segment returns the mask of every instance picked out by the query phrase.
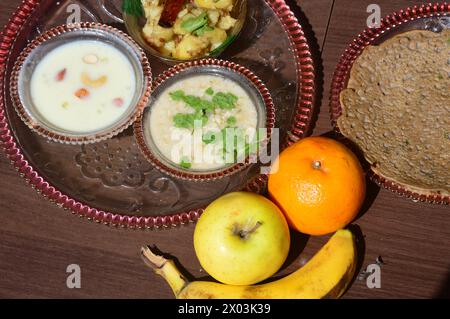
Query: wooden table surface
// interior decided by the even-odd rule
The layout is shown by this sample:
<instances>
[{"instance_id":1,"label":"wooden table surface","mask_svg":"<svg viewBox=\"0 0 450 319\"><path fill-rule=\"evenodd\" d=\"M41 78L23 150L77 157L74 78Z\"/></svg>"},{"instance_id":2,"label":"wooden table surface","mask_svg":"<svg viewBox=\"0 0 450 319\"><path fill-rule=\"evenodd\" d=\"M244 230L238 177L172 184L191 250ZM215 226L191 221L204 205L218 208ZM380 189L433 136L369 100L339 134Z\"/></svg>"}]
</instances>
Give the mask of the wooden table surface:
<instances>
[{"instance_id":1,"label":"wooden table surface","mask_svg":"<svg viewBox=\"0 0 450 319\"><path fill-rule=\"evenodd\" d=\"M139 257L139 247L144 244L156 244L160 250L176 256L190 274L197 277L206 275L201 270L192 246L193 225L169 230L153 231L137 231L111 228L86 221L56 207L42 198L21 179L2 153L0 157L0 298L172 298L169 286L144 266ZM363 216L356 221L365 237L365 252L362 262L363 269L381 255L384 263L381 267L381 289L369 289L364 280L356 280L344 298L409 298L450 297L450 211L448 207L416 203L370 184L367 204ZM298 7L293 0L289 2L303 25L310 40L317 59L319 75L319 101L320 113L313 135L325 134L331 129L328 118L328 94L333 70L346 45L365 27L367 17L366 8L373 1L331 0L298 0ZM298 247L306 246L305 250L295 249L290 257L290 265L282 270L283 274L299 267L326 241L327 237L308 238L293 234ZM81 289L67 289L66 284L66 267L70 264L78 264L81 268ZM383 16L392 12L422 2L399 0L378 0ZM0 24L4 25L12 12L19 4L20 0L1 0L0 5Z\"/></svg>"}]
</instances>

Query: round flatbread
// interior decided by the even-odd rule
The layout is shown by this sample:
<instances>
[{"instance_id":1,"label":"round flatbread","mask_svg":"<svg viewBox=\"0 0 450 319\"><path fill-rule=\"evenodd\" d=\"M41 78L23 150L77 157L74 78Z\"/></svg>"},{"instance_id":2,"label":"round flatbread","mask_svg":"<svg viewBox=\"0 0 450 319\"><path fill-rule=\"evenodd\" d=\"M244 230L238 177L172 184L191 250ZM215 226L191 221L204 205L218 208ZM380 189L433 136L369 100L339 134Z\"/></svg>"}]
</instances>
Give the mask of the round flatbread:
<instances>
[{"instance_id":1,"label":"round flatbread","mask_svg":"<svg viewBox=\"0 0 450 319\"><path fill-rule=\"evenodd\" d=\"M341 92L340 99L343 112L337 122L340 132L360 147L375 173L394 181L412 191L427 195L441 194L447 197L450 193L450 30L446 29L439 33L423 30L411 31L396 36L377 46L368 46L355 61L351 70L347 88Z\"/></svg>"}]
</instances>

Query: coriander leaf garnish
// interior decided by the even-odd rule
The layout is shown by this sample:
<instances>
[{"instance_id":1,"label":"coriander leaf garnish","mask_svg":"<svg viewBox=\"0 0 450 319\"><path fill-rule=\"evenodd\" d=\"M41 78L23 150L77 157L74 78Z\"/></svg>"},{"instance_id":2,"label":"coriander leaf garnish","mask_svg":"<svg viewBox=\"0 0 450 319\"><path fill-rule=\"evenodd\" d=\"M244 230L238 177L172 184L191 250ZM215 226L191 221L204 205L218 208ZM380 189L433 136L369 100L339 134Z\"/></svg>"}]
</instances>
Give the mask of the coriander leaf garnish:
<instances>
[{"instance_id":1,"label":"coriander leaf garnish","mask_svg":"<svg viewBox=\"0 0 450 319\"><path fill-rule=\"evenodd\" d=\"M216 105L221 109L230 110L236 107L236 103L238 99L238 97L231 93L226 93L220 92L215 94L212 101Z\"/></svg>"},{"instance_id":2,"label":"coriander leaf garnish","mask_svg":"<svg viewBox=\"0 0 450 319\"><path fill-rule=\"evenodd\" d=\"M206 144L210 144L216 142L216 137L217 133L216 132L208 131L207 133L203 134L202 139L202 141Z\"/></svg>"},{"instance_id":3,"label":"coriander leaf garnish","mask_svg":"<svg viewBox=\"0 0 450 319\"><path fill-rule=\"evenodd\" d=\"M237 121L236 117L232 116L228 118L227 121L227 125L230 127L234 127L236 125Z\"/></svg>"},{"instance_id":4,"label":"coriander leaf garnish","mask_svg":"<svg viewBox=\"0 0 450 319\"><path fill-rule=\"evenodd\" d=\"M201 125L204 126L208 123L209 118L205 115L202 114L204 113L199 113L201 116L199 120L201 120Z\"/></svg>"},{"instance_id":5,"label":"coriander leaf garnish","mask_svg":"<svg viewBox=\"0 0 450 319\"><path fill-rule=\"evenodd\" d=\"M215 109L215 105L210 101L206 100L202 100L201 102L201 106L200 106L204 113L208 114L212 113Z\"/></svg>"},{"instance_id":6,"label":"coriander leaf garnish","mask_svg":"<svg viewBox=\"0 0 450 319\"><path fill-rule=\"evenodd\" d=\"M169 94L173 101L183 101L188 106L194 109L195 113L179 113L174 116L173 120L175 127L191 129L194 128L195 121L201 121L202 125L206 125L209 119L208 116L214 112L217 107L224 110L230 110L236 107L238 97L231 93L225 93L221 92L217 93L213 96L212 101L207 99L203 99L197 96L191 95L186 95L184 91L178 90L170 93ZM227 123L230 126L235 126L236 122L236 118L231 117ZM213 89L211 88L206 90L213 95L214 93Z\"/></svg>"},{"instance_id":7,"label":"coriander leaf garnish","mask_svg":"<svg viewBox=\"0 0 450 319\"><path fill-rule=\"evenodd\" d=\"M201 109L201 105L202 101L201 98L191 95L186 95L188 96L184 96L183 101L189 106L195 109L195 110L199 110Z\"/></svg>"},{"instance_id":8,"label":"coriander leaf garnish","mask_svg":"<svg viewBox=\"0 0 450 319\"><path fill-rule=\"evenodd\" d=\"M142 6L141 0L123 0L122 7L122 11L130 15L132 15L138 17L144 16L145 14L144 10Z\"/></svg>"},{"instance_id":9,"label":"coriander leaf garnish","mask_svg":"<svg viewBox=\"0 0 450 319\"><path fill-rule=\"evenodd\" d=\"M169 93L170 97L175 101L182 101L185 97L185 95L184 91L180 90L179 90Z\"/></svg>"},{"instance_id":10,"label":"coriander leaf garnish","mask_svg":"<svg viewBox=\"0 0 450 319\"><path fill-rule=\"evenodd\" d=\"M228 93L229 98L234 101L235 104L238 100L238 97L235 95L231 93Z\"/></svg>"},{"instance_id":11,"label":"coriander leaf garnish","mask_svg":"<svg viewBox=\"0 0 450 319\"><path fill-rule=\"evenodd\" d=\"M192 165L189 158L187 156L183 156L180 163L180 166L185 169L189 169L193 166Z\"/></svg>"},{"instance_id":12,"label":"coriander leaf garnish","mask_svg":"<svg viewBox=\"0 0 450 319\"><path fill-rule=\"evenodd\" d=\"M204 92L208 95L214 95L214 90L210 87Z\"/></svg>"},{"instance_id":13,"label":"coriander leaf garnish","mask_svg":"<svg viewBox=\"0 0 450 319\"><path fill-rule=\"evenodd\" d=\"M191 113L177 113L173 118L173 122L175 127L180 128L192 129L197 125L201 124L202 126L206 125L208 121L208 116L204 115L202 111L197 111L199 112ZM195 122L199 122L198 124Z\"/></svg>"},{"instance_id":14,"label":"coriander leaf garnish","mask_svg":"<svg viewBox=\"0 0 450 319\"><path fill-rule=\"evenodd\" d=\"M196 17L191 18L187 19L181 23L181 28L185 30L190 33L199 29L206 25L208 23L208 19L207 15L204 11L203 13Z\"/></svg>"},{"instance_id":15,"label":"coriander leaf garnish","mask_svg":"<svg viewBox=\"0 0 450 319\"><path fill-rule=\"evenodd\" d=\"M174 126L178 128L182 128L191 129L194 127L195 118L195 114L190 114L192 113L187 114L179 113L173 117Z\"/></svg>"}]
</instances>

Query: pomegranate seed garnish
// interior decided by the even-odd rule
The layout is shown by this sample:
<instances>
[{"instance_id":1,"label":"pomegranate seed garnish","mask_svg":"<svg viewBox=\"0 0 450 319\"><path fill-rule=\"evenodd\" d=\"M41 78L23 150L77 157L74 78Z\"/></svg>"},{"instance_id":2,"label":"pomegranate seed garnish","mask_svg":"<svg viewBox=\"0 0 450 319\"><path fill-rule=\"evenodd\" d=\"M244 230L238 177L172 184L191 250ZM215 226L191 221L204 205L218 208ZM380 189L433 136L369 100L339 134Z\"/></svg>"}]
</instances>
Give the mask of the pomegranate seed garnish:
<instances>
[{"instance_id":1,"label":"pomegranate seed garnish","mask_svg":"<svg viewBox=\"0 0 450 319\"><path fill-rule=\"evenodd\" d=\"M113 104L118 107L122 107L124 103L124 100L121 98L116 98L113 100Z\"/></svg>"},{"instance_id":2,"label":"pomegranate seed garnish","mask_svg":"<svg viewBox=\"0 0 450 319\"><path fill-rule=\"evenodd\" d=\"M84 88L82 88L80 89L75 92L75 96L79 98L79 99L83 99L88 97L90 94L88 90Z\"/></svg>"},{"instance_id":3,"label":"pomegranate seed garnish","mask_svg":"<svg viewBox=\"0 0 450 319\"><path fill-rule=\"evenodd\" d=\"M64 80L65 78L66 72L67 74L67 70L65 67L64 69L58 72L56 76L56 81L60 82Z\"/></svg>"}]
</instances>

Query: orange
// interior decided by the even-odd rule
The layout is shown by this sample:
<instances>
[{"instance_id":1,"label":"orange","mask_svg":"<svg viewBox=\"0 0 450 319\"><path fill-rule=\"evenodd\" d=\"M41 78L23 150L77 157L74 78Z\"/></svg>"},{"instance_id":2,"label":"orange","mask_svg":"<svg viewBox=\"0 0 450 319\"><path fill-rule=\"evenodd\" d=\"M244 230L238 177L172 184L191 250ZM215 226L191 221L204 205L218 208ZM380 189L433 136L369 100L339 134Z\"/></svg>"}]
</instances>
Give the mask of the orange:
<instances>
[{"instance_id":1,"label":"orange","mask_svg":"<svg viewBox=\"0 0 450 319\"><path fill-rule=\"evenodd\" d=\"M314 235L324 235L345 227L355 219L364 201L366 188L364 172L356 156L346 147L340 143L331 139L323 137L308 137L292 145L282 152L272 167L268 185L270 195L283 211L291 227L303 233Z\"/></svg>"}]
</instances>

